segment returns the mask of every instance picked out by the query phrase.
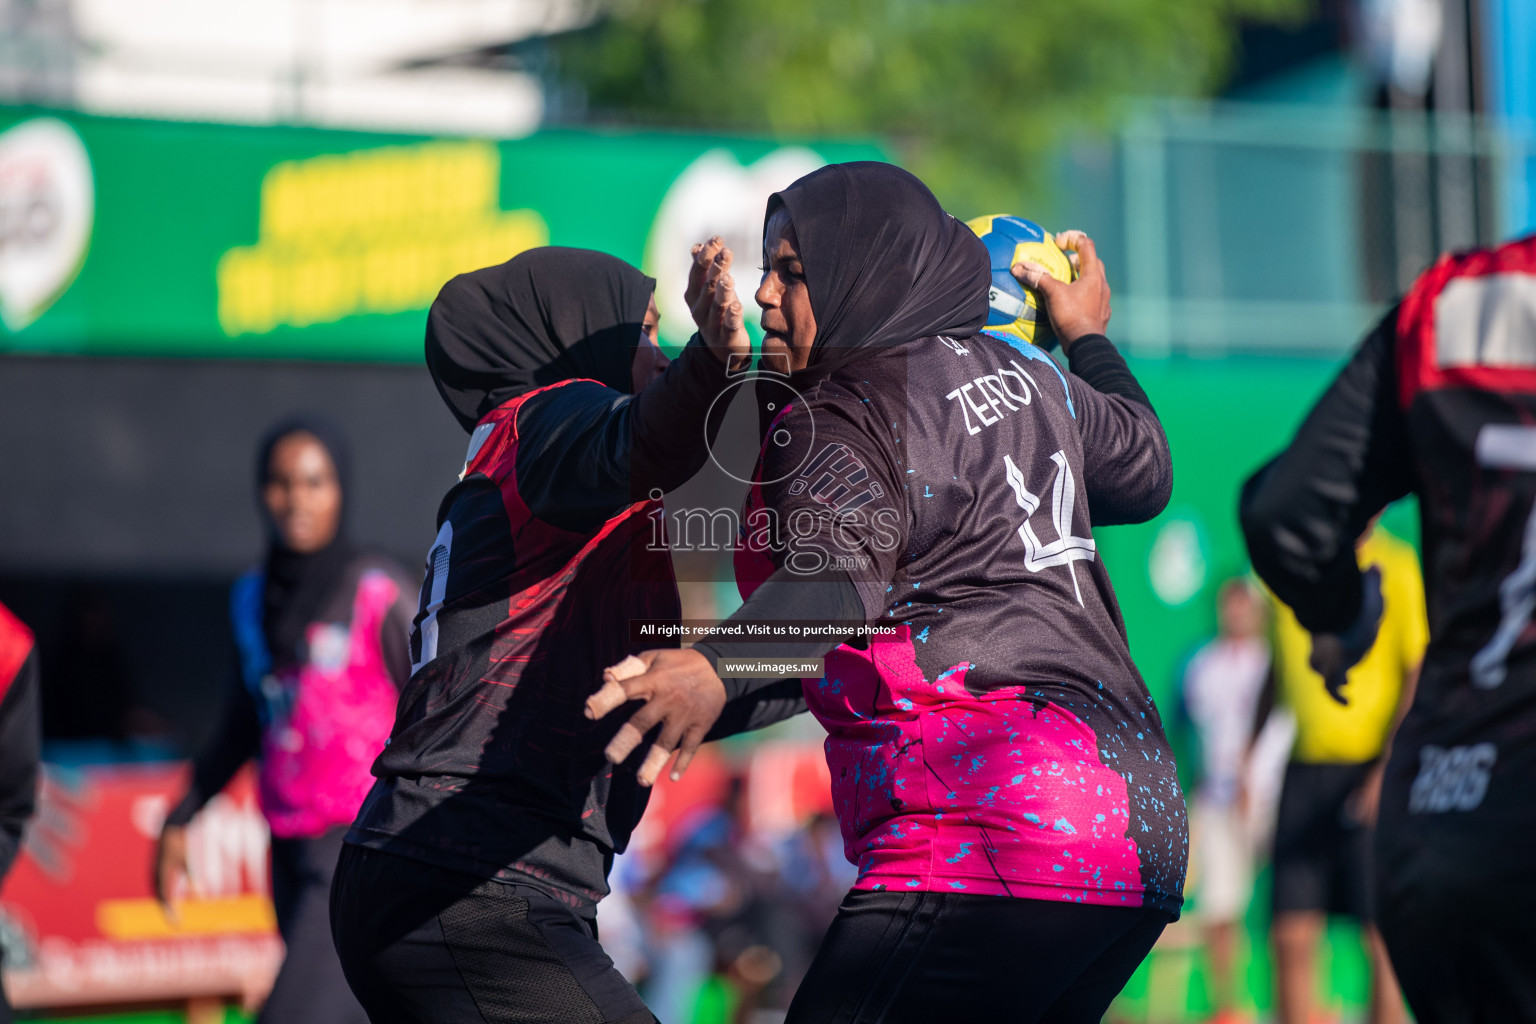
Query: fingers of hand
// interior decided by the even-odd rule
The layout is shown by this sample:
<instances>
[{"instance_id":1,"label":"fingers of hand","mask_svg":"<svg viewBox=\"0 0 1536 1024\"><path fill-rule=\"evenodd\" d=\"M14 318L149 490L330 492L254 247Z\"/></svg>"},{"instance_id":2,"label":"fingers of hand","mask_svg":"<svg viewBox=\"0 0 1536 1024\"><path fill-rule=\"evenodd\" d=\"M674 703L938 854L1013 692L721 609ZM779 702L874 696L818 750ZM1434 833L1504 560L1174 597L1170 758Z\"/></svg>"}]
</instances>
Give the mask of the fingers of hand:
<instances>
[{"instance_id":1,"label":"fingers of hand","mask_svg":"<svg viewBox=\"0 0 1536 1024\"><path fill-rule=\"evenodd\" d=\"M605 755L611 764L619 764L626 760L642 742L645 730L637 726L633 718L629 722L625 723L618 731L605 749ZM640 717L641 712L637 712L635 718Z\"/></svg>"},{"instance_id":2,"label":"fingers of hand","mask_svg":"<svg viewBox=\"0 0 1536 1024\"><path fill-rule=\"evenodd\" d=\"M627 702L631 699L620 678L610 677L609 673L613 673L619 666L605 670L605 680L602 687L587 699L585 713L588 718L594 720L602 718ZM623 666L628 661L636 659L631 658L619 664ZM624 680L634 676L624 676Z\"/></svg>"},{"instance_id":3,"label":"fingers of hand","mask_svg":"<svg viewBox=\"0 0 1536 1024\"><path fill-rule=\"evenodd\" d=\"M658 743L651 747L637 773L637 780L642 786L649 787L653 785L660 776L672 752Z\"/></svg>"},{"instance_id":4,"label":"fingers of hand","mask_svg":"<svg viewBox=\"0 0 1536 1024\"><path fill-rule=\"evenodd\" d=\"M604 679L619 682L644 674L647 670L647 663L635 655L628 655L620 662L604 670Z\"/></svg>"},{"instance_id":5,"label":"fingers of hand","mask_svg":"<svg viewBox=\"0 0 1536 1024\"><path fill-rule=\"evenodd\" d=\"M742 324L743 308L735 289L733 278L728 274L723 274L716 282L714 302L719 316L720 323L729 330L733 331Z\"/></svg>"},{"instance_id":6,"label":"fingers of hand","mask_svg":"<svg viewBox=\"0 0 1536 1024\"><path fill-rule=\"evenodd\" d=\"M679 748L677 759L674 763L671 777L673 781L680 780L698 750L703 738L703 732L698 730L691 730L685 738Z\"/></svg>"},{"instance_id":7,"label":"fingers of hand","mask_svg":"<svg viewBox=\"0 0 1536 1024\"><path fill-rule=\"evenodd\" d=\"M1091 249L1092 243L1085 231L1075 229L1068 229L1054 234L1054 240L1058 248L1070 253L1081 251L1085 242Z\"/></svg>"},{"instance_id":8,"label":"fingers of hand","mask_svg":"<svg viewBox=\"0 0 1536 1024\"><path fill-rule=\"evenodd\" d=\"M1034 261L1025 260L1014 264L1010 270L1018 281L1042 295L1048 297L1060 283L1053 277L1045 266Z\"/></svg>"},{"instance_id":9,"label":"fingers of hand","mask_svg":"<svg viewBox=\"0 0 1536 1024\"><path fill-rule=\"evenodd\" d=\"M685 299L692 308L700 294L704 291L711 271L716 264L716 258L724 247L724 242L718 235L705 242L696 244L691 249L692 259L687 286L685 292Z\"/></svg>"}]
</instances>

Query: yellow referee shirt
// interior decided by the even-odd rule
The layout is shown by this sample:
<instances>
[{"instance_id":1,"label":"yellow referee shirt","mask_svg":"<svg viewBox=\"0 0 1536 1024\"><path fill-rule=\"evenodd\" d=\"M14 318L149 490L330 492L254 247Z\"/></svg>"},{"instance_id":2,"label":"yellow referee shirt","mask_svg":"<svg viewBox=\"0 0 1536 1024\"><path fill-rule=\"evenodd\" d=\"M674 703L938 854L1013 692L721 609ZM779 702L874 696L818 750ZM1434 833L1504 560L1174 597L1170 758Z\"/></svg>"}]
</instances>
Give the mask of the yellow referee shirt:
<instances>
[{"instance_id":1,"label":"yellow referee shirt","mask_svg":"<svg viewBox=\"0 0 1536 1024\"><path fill-rule=\"evenodd\" d=\"M1365 763L1380 755L1390 733L1406 676L1421 663L1428 640L1428 626L1420 565L1412 546L1377 527L1356 553L1362 570L1374 564L1381 570L1384 608L1378 639L1363 660L1350 670L1343 693L1350 703L1343 707L1328 695L1322 679L1310 666L1311 638L1288 607L1274 599L1273 648L1278 700L1292 710L1298 725L1291 760L1309 763Z\"/></svg>"}]
</instances>

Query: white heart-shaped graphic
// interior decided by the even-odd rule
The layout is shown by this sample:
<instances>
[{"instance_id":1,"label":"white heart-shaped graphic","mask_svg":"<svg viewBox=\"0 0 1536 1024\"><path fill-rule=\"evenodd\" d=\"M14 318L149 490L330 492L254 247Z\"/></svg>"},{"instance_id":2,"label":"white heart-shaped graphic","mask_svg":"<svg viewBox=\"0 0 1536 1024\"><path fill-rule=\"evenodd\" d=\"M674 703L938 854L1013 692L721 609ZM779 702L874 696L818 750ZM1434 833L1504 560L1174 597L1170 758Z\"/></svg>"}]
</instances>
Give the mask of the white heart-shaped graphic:
<instances>
[{"instance_id":1,"label":"white heart-shaped graphic","mask_svg":"<svg viewBox=\"0 0 1536 1024\"><path fill-rule=\"evenodd\" d=\"M691 259L690 246L718 234L734 252L733 274L748 322L756 322L758 311L752 299L760 274L763 220L768 197L827 162L812 150L801 147L783 147L744 167L728 149L713 149L702 154L677 177L662 200L645 247L644 270L658 280L656 295L664 340L676 345L684 344L696 328L684 299Z\"/></svg>"},{"instance_id":2,"label":"white heart-shaped graphic","mask_svg":"<svg viewBox=\"0 0 1536 1024\"><path fill-rule=\"evenodd\" d=\"M18 331L37 319L71 284L84 261L94 218L94 185L89 157L79 136L68 124L53 118L36 118L17 125L0 134L0 316L9 330Z\"/></svg>"}]
</instances>

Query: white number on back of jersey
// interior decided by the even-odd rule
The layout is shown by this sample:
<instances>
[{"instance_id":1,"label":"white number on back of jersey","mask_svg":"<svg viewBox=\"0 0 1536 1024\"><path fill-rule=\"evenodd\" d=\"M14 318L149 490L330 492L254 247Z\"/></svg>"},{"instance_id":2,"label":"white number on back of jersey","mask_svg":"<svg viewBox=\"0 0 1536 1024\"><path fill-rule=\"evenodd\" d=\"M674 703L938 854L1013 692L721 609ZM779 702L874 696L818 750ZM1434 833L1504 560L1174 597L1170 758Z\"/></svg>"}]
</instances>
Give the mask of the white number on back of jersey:
<instances>
[{"instance_id":1,"label":"white number on back of jersey","mask_svg":"<svg viewBox=\"0 0 1536 1024\"><path fill-rule=\"evenodd\" d=\"M436 658L439 632L437 616L445 600L450 566L453 531L451 520L444 520L427 560L427 575L422 596L426 601L424 610L428 613L419 625L420 639L418 660L412 665L412 676L423 666Z\"/></svg>"},{"instance_id":2,"label":"white number on back of jersey","mask_svg":"<svg viewBox=\"0 0 1536 1024\"><path fill-rule=\"evenodd\" d=\"M1488 644L1473 657L1470 664L1472 682L1478 687L1488 689L1500 686L1505 678L1508 655L1536 612L1536 506L1534 504L1523 535L1521 560L1513 571L1499 584L1501 620ZM1479 465L1489 468L1522 471L1536 471L1536 427L1520 425L1486 424L1480 431L1474 448Z\"/></svg>"},{"instance_id":3,"label":"white number on back of jersey","mask_svg":"<svg viewBox=\"0 0 1536 1024\"><path fill-rule=\"evenodd\" d=\"M1056 539L1048 543L1042 543L1032 527L1031 519L1042 503L1040 497L1030 492L1023 475L1009 455L1004 455L1005 477L1015 493L1017 505L1026 512L1026 519L1018 529L1018 533L1026 548L1025 565L1030 572L1039 572L1048 567L1065 565L1069 568L1079 606L1083 605L1080 589L1072 563L1079 560L1092 561L1096 556L1096 543L1091 537L1080 537L1072 534L1072 521L1075 504L1075 478L1063 450L1050 456L1056 467L1053 479L1051 517Z\"/></svg>"}]
</instances>

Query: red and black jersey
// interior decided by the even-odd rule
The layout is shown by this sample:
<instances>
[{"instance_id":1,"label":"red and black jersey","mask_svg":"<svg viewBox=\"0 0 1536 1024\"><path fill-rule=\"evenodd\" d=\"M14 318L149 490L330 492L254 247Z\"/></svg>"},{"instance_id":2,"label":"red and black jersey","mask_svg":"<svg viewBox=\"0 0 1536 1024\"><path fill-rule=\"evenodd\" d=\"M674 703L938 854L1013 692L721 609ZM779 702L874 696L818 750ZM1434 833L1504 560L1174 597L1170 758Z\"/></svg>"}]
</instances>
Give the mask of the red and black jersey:
<instances>
[{"instance_id":1,"label":"red and black jersey","mask_svg":"<svg viewBox=\"0 0 1536 1024\"><path fill-rule=\"evenodd\" d=\"M659 381L637 396L624 395L593 380L568 380L519 395L489 413L473 431L463 476L442 501L411 640L414 673L402 693L394 730L373 771L378 778L347 840L484 877L535 884L585 911L607 892L606 875L614 852L623 850L649 798L634 776L638 761L613 767L602 752L625 716L589 721L584 700L600 686L602 669L657 642L631 643L629 619L677 619L681 607L668 549L656 540L662 503L647 496L653 488L670 489L694 474L707 456L702 444L709 407L726 383L721 364L695 339ZM733 728L753 727L804 709L797 699L775 703L765 718L737 708L727 717Z\"/></svg>"},{"instance_id":2,"label":"red and black jersey","mask_svg":"<svg viewBox=\"0 0 1536 1024\"><path fill-rule=\"evenodd\" d=\"M23 827L34 811L40 748L40 702L37 662L32 632L4 606L0 604L0 879L4 878L19 850Z\"/></svg>"},{"instance_id":3,"label":"red and black jersey","mask_svg":"<svg viewBox=\"0 0 1536 1024\"><path fill-rule=\"evenodd\" d=\"M1242 502L1243 526L1256 569L1313 632L1345 631L1361 613L1361 585L1352 545L1369 520L1388 503L1411 492L1419 495L1430 639L1414 703L1397 735L1383 803L1383 822L1391 816L1452 814L1469 828L1485 828L1492 844L1517 820L1536 827L1531 788L1536 780L1536 406L1536 236L1497 248L1447 255L1430 268L1365 340L1305 420L1289 448L1247 483Z\"/></svg>"}]
</instances>

